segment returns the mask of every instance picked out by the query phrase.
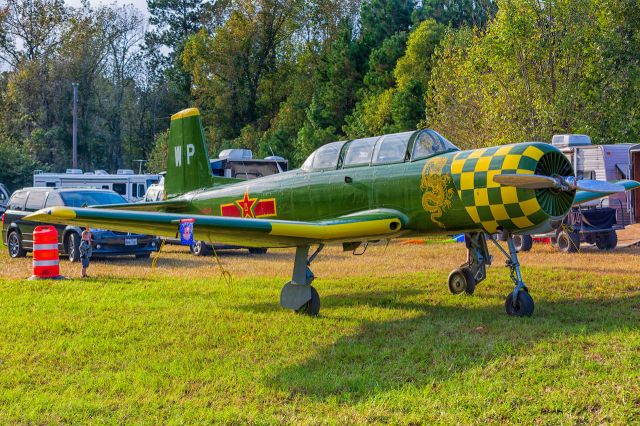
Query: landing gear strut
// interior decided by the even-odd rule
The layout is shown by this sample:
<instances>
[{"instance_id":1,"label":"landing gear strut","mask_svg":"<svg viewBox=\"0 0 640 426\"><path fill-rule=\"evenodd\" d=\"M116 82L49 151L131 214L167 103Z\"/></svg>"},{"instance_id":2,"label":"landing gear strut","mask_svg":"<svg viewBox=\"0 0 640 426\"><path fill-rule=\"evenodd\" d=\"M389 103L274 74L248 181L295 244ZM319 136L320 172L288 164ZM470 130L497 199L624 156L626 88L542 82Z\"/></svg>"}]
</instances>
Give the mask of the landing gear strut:
<instances>
[{"instance_id":1,"label":"landing gear strut","mask_svg":"<svg viewBox=\"0 0 640 426\"><path fill-rule=\"evenodd\" d=\"M283 308L293 309L297 313L313 316L317 316L320 309L320 298L315 288L311 284L315 277L309 267L311 263L322 250L325 244L320 244L314 253L309 257L310 246L298 246L296 250L292 279L282 288L280 298L280 303Z\"/></svg>"},{"instance_id":2,"label":"landing gear strut","mask_svg":"<svg viewBox=\"0 0 640 426\"><path fill-rule=\"evenodd\" d=\"M465 243L467 247L467 261L462 265L450 273L448 281L450 291L454 294L458 294L465 292L471 295L475 292L476 285L486 278L486 266L491 264L491 257L489 253L484 233L477 232L465 234Z\"/></svg>"},{"instance_id":3,"label":"landing gear strut","mask_svg":"<svg viewBox=\"0 0 640 426\"><path fill-rule=\"evenodd\" d=\"M510 268L510 279L514 282L515 288L507 297L505 303L505 308L508 315L513 316L532 316L534 309L534 302L532 298L529 294L528 289L522 279L519 262L517 256L517 251L514 242L513 235L509 234L507 240L509 252L505 251L495 240L494 242L497 248L507 257L506 266Z\"/></svg>"},{"instance_id":4,"label":"landing gear strut","mask_svg":"<svg viewBox=\"0 0 640 426\"><path fill-rule=\"evenodd\" d=\"M467 262L449 274L449 289L454 294L465 292L472 295L477 284L486 279L486 266L491 264L492 260L487 247L487 239L484 233L477 232L465 234L465 242L467 246ZM532 316L534 309L534 303L522 279L514 238L512 234L507 234L506 239L508 246L508 252L493 239L488 237L507 258L506 265L510 270L510 277L514 284L515 288L506 298L505 307L507 314L511 316Z\"/></svg>"}]
</instances>

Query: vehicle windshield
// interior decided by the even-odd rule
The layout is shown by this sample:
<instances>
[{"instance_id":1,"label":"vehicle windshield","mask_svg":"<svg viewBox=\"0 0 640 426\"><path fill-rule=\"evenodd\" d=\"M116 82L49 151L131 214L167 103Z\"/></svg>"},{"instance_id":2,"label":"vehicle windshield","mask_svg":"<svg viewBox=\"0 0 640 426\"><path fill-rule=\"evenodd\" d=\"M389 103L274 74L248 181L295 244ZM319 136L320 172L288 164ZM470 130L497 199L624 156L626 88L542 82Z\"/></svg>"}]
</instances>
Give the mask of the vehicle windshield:
<instances>
[{"instance_id":1,"label":"vehicle windshield","mask_svg":"<svg viewBox=\"0 0 640 426\"><path fill-rule=\"evenodd\" d=\"M114 192L108 191L100 192L102 191L74 191L72 192L61 192L60 194L66 206L73 207L84 207L97 205L118 204L128 203L122 196Z\"/></svg>"}]
</instances>

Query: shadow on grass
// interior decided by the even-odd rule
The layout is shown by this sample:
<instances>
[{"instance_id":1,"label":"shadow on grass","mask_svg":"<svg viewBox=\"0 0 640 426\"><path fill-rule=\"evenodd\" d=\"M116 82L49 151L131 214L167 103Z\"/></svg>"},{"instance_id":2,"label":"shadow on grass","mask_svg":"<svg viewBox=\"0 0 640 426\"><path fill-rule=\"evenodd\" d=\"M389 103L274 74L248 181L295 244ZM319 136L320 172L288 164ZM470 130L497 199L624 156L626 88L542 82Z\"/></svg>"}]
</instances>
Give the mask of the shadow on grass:
<instances>
[{"instance_id":1,"label":"shadow on grass","mask_svg":"<svg viewBox=\"0 0 640 426\"><path fill-rule=\"evenodd\" d=\"M480 306L436 305L403 300L416 296L420 291L409 290L396 292L362 293L324 297L323 302L325 310L347 305L418 311L419 315L410 319L386 321L367 320L362 322L356 334L339 338L335 343L319 349L313 357L301 364L285 368L266 380L269 386L295 394L301 394L321 400L338 397L352 401L409 384L419 387L432 386L479 364L509 357L533 347L537 344L573 336L585 336L638 328L640 323L640 296L602 299L576 299L561 301L539 300L533 318L511 318L506 315L502 305ZM252 307L257 311L271 310L263 304ZM318 327L324 326L320 317Z\"/></svg>"}]
</instances>

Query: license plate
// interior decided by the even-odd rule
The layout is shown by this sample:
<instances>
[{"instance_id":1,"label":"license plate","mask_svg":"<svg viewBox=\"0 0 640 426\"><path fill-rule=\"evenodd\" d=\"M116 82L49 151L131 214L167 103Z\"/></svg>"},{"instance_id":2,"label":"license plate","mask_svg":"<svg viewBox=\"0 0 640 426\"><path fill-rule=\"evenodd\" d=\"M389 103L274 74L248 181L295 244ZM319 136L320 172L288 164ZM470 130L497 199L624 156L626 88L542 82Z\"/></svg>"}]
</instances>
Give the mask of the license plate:
<instances>
[{"instance_id":1,"label":"license plate","mask_svg":"<svg viewBox=\"0 0 640 426\"><path fill-rule=\"evenodd\" d=\"M137 238L125 238L125 246L135 246L139 243L138 242Z\"/></svg>"}]
</instances>

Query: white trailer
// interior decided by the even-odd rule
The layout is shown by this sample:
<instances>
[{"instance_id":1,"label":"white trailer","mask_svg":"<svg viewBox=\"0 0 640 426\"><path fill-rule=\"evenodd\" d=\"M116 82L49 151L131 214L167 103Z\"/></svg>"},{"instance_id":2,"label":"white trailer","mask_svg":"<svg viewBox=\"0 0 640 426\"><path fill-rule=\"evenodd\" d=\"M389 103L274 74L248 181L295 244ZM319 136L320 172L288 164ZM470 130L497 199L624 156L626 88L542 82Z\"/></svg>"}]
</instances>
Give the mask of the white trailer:
<instances>
[{"instance_id":1,"label":"white trailer","mask_svg":"<svg viewBox=\"0 0 640 426\"><path fill-rule=\"evenodd\" d=\"M107 189L112 190L120 194L130 202L134 202L142 200L148 187L160 181L160 174L135 174L133 170L125 169L118 170L116 174L110 174L103 170L97 170L93 172L84 172L79 169L67 169L66 173L44 173L40 171L34 171L33 186L38 187L67 188L71 187L80 188L86 188Z\"/></svg>"}]
</instances>

